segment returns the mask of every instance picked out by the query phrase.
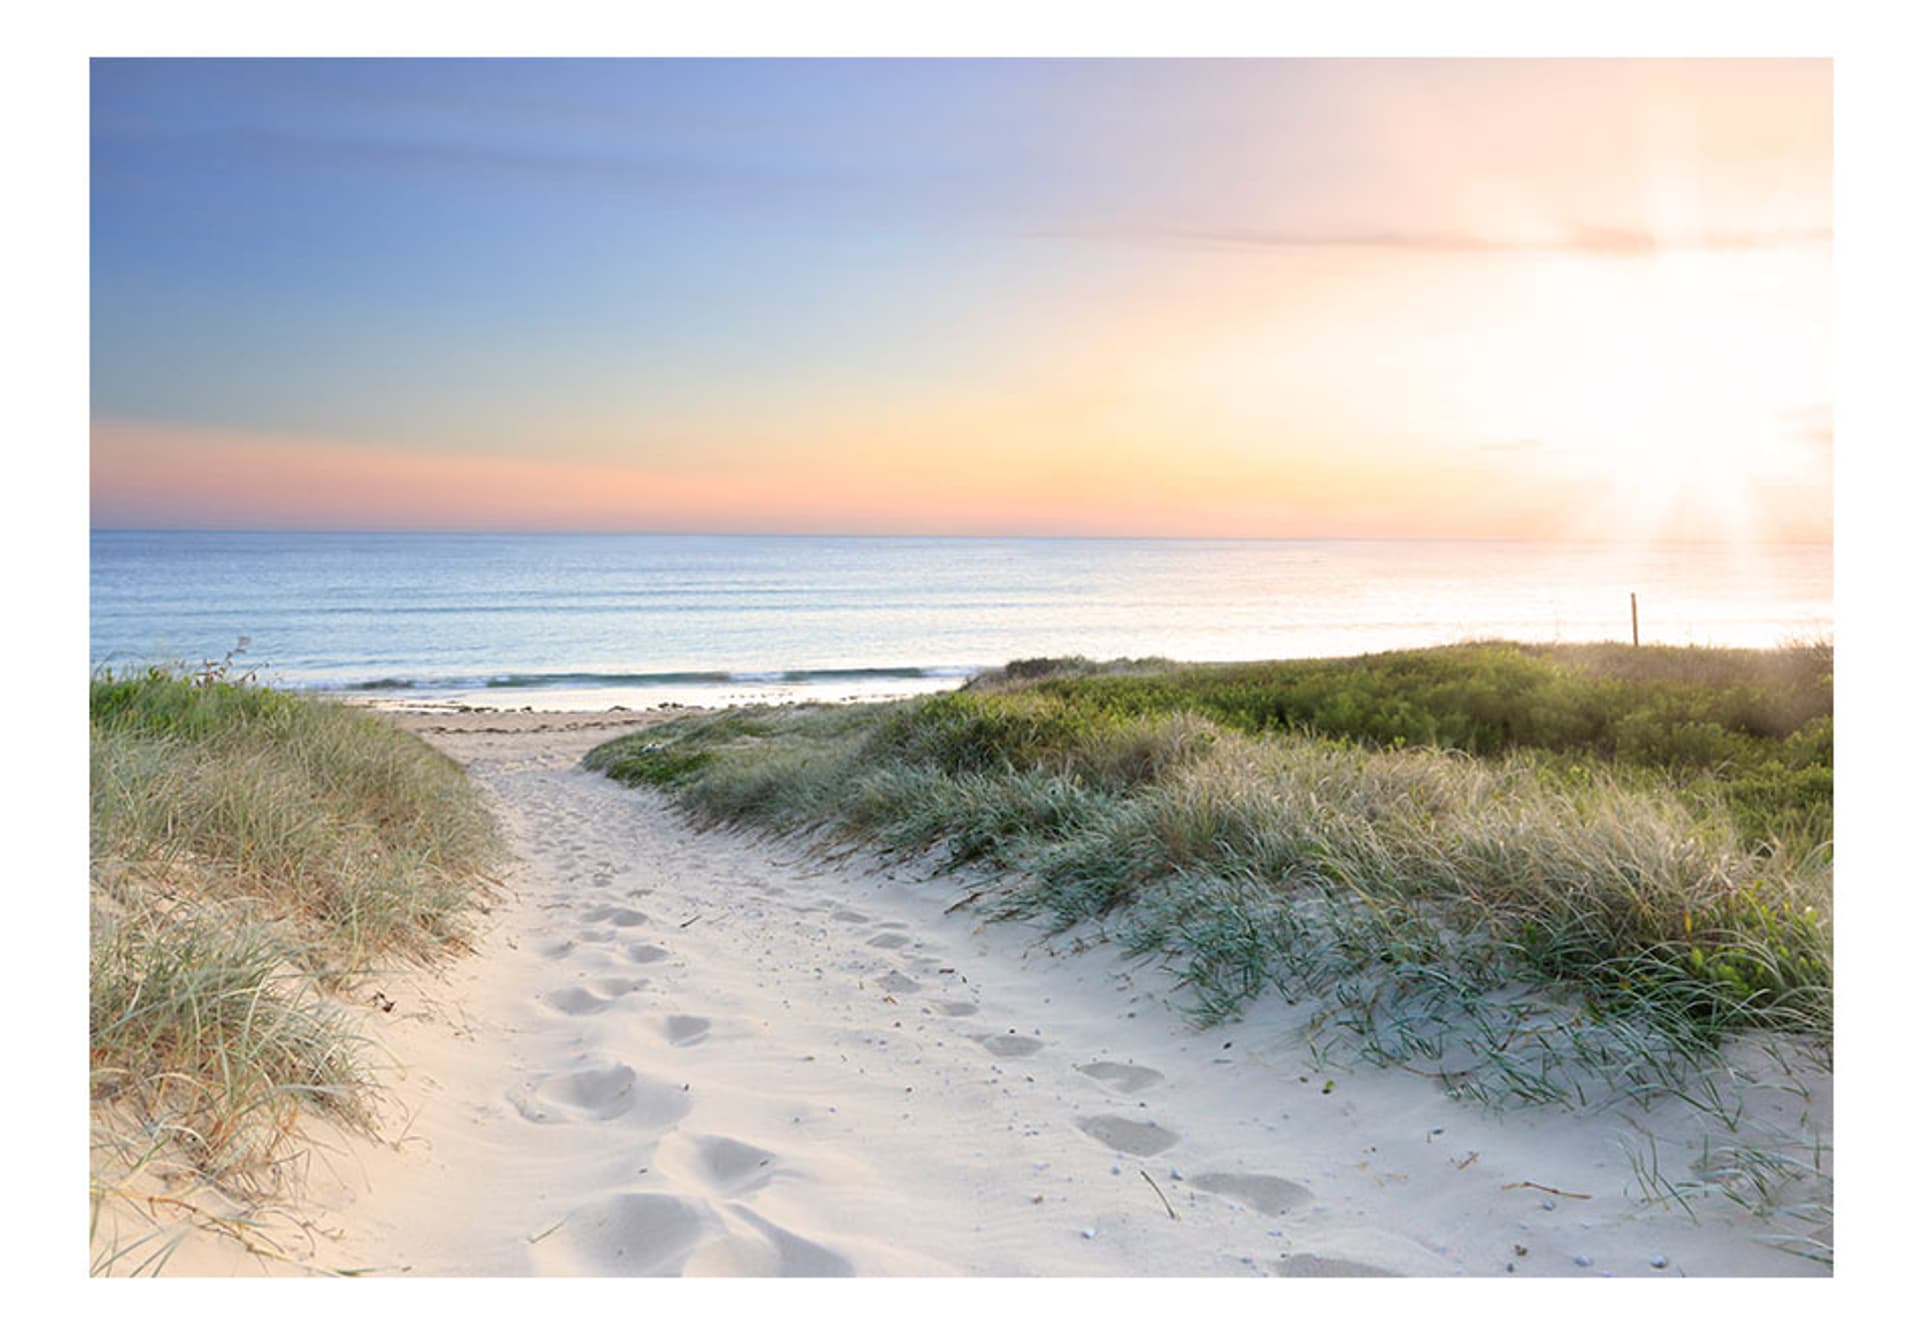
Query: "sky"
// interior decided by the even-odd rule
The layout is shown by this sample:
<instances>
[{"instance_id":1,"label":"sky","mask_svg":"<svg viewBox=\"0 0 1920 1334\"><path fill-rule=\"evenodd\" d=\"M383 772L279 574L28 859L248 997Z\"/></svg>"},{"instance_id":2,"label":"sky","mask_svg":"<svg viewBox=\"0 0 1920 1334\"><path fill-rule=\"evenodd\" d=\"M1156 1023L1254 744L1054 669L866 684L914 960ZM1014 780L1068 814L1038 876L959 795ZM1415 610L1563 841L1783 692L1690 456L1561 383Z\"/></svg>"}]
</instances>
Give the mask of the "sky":
<instances>
[{"instance_id":1,"label":"sky","mask_svg":"<svg viewBox=\"0 0 1920 1334\"><path fill-rule=\"evenodd\" d=\"M91 69L91 495L94 526L1775 541L1831 541L1832 66L1826 61L935 60L381 60L94 60Z\"/></svg>"}]
</instances>

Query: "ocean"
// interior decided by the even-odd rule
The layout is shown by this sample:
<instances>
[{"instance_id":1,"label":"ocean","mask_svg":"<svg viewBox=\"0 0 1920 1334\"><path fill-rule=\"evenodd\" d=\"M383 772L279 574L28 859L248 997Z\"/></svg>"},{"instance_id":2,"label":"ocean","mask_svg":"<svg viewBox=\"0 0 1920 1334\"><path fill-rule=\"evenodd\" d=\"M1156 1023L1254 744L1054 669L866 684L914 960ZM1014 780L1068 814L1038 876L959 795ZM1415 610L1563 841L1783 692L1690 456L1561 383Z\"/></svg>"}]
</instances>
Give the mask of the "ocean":
<instances>
[{"instance_id":1,"label":"ocean","mask_svg":"<svg viewBox=\"0 0 1920 1334\"><path fill-rule=\"evenodd\" d=\"M1630 595L1637 595L1641 641L1751 647L1834 634L1830 546L1624 548L1508 542L1288 541L94 531L91 542L90 655L95 669L219 660L244 639L236 664L271 684L344 696L544 709L882 697L955 687L974 671L1024 657L1071 655L1225 661L1350 654L1491 637L1556 642L1630 639Z\"/></svg>"}]
</instances>

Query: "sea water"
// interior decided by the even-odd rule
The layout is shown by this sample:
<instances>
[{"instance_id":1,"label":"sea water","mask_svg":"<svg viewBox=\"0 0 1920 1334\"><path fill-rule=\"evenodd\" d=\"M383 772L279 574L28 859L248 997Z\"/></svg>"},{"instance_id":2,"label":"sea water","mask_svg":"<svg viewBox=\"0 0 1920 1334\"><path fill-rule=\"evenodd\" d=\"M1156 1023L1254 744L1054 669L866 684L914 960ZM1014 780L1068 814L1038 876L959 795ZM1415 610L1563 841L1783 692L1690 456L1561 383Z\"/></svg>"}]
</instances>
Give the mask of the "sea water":
<instances>
[{"instance_id":1,"label":"sea water","mask_svg":"<svg viewBox=\"0 0 1920 1334\"><path fill-rule=\"evenodd\" d=\"M1487 638L1564 642L1631 639L1634 596L1642 642L1758 646L1833 636L1832 551L1827 545L1614 547L1504 542L1163 540L97 531L91 537L90 655L95 669L218 661L245 639L234 666L280 686L402 701L435 699L534 708L731 702L747 699L883 697L955 686L976 670L1034 656L1143 657L1220 661L1349 654Z\"/></svg>"}]
</instances>

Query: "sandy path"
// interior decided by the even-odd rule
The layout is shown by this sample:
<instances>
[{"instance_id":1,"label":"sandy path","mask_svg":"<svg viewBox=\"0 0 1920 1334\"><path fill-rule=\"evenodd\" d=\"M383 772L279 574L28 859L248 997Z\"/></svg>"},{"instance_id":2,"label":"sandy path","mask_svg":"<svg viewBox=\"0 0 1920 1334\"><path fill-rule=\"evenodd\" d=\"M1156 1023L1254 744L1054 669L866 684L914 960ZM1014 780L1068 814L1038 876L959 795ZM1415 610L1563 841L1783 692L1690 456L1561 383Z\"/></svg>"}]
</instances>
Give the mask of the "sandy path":
<instances>
[{"instance_id":1,"label":"sandy path","mask_svg":"<svg viewBox=\"0 0 1920 1334\"><path fill-rule=\"evenodd\" d=\"M802 861L791 848L687 830L659 799L578 769L578 756L633 718L459 715L406 720L467 765L498 805L519 860L481 950L437 976L395 976L372 1023L397 1063L387 1145L320 1155L306 1207L318 1262L418 1274L1550 1275L1824 1274L1765 1241L1776 1224L1702 1201L1697 1220L1642 1200L1618 1116L1521 1111L1496 1118L1407 1074L1314 1067L1279 1004L1219 1030L1195 1032L1172 1005L1163 973L1104 948L1057 954L1032 930L945 912L964 886Z\"/></svg>"}]
</instances>

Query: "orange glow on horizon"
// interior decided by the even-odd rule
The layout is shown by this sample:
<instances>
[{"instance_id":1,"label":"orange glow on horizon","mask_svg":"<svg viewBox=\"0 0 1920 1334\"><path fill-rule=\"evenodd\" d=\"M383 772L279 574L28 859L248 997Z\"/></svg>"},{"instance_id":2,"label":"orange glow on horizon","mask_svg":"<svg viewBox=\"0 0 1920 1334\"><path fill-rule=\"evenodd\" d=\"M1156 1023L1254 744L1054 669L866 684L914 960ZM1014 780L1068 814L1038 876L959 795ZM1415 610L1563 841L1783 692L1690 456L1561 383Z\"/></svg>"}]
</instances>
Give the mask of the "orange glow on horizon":
<instances>
[{"instance_id":1,"label":"orange glow on horizon","mask_svg":"<svg viewBox=\"0 0 1920 1334\"><path fill-rule=\"evenodd\" d=\"M449 124L403 97L362 105L361 82L408 90L425 75L406 62L310 70L331 93L291 98L238 70L102 67L95 175L105 223L96 228L92 493L95 526L371 528L1831 542L1832 79L1830 62L1749 60L1255 61L957 64L904 81L887 61L837 67L688 64L650 93L649 65L436 66L432 78L471 81L458 119L471 143L449 152ZM212 131L166 150L123 124L240 123L257 111L305 128L272 156ZM676 112L532 126L503 92L523 82L582 109L662 95ZM357 222L335 228L303 206L323 183ZM457 199L472 225L454 244L442 224ZM211 245L203 220L218 213L232 234Z\"/></svg>"},{"instance_id":2,"label":"orange glow on horizon","mask_svg":"<svg viewBox=\"0 0 1920 1334\"><path fill-rule=\"evenodd\" d=\"M905 445L891 431L847 450L848 464L828 472L795 455L749 471L725 466L667 471L638 465L550 458L435 453L108 420L93 431L93 526L463 530L468 529L694 532L1218 537L1603 538L1624 533L1579 526L1595 497L1590 477L1573 476L1554 483L1516 476L1516 465L1496 451L1466 451L1444 470L1425 469L1409 481L1410 460L1390 453L1346 459L1334 451L1306 450L1223 463L1211 454L1161 450L1149 442L1119 443L1030 463L1011 486L1008 469L1023 469L1018 440L991 449L967 447L977 423L964 421L947 434L918 433ZM1773 525L1772 540L1824 541L1830 534L1817 521Z\"/></svg>"}]
</instances>

